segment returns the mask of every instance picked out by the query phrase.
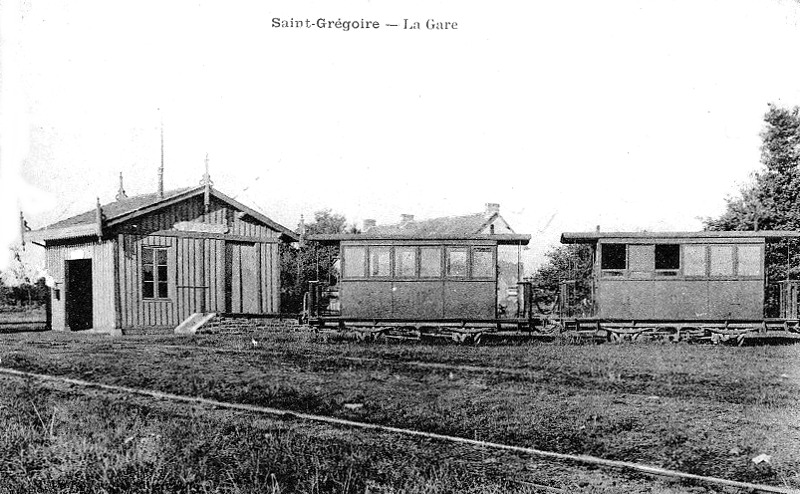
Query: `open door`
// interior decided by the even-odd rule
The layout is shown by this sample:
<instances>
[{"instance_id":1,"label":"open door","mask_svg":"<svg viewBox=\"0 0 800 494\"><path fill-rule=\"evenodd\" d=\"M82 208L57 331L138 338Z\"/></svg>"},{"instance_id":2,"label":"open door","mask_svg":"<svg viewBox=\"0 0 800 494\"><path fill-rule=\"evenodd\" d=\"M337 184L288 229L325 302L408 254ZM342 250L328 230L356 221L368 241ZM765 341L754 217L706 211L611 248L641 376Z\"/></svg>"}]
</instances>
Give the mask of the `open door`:
<instances>
[{"instance_id":1,"label":"open door","mask_svg":"<svg viewBox=\"0 0 800 494\"><path fill-rule=\"evenodd\" d=\"M65 273L65 293L66 325L68 329L73 331L89 329L93 327L92 273L92 260L88 259L66 260Z\"/></svg>"}]
</instances>

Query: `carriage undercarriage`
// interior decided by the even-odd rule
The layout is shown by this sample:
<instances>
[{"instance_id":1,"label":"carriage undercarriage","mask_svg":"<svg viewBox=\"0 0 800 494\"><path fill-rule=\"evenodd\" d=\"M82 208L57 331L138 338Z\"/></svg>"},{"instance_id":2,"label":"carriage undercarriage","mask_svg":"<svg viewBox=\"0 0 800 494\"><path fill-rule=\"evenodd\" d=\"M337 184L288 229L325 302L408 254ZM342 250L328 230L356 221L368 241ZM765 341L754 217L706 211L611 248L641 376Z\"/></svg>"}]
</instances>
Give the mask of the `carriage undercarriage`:
<instances>
[{"instance_id":1,"label":"carriage undercarriage","mask_svg":"<svg viewBox=\"0 0 800 494\"><path fill-rule=\"evenodd\" d=\"M781 343L800 341L800 321L796 319L785 319L773 318L757 320L720 321L704 320L679 321L661 320L656 321L614 320L605 320L593 318L560 319L544 315L540 317L487 320L433 320L429 321L348 319L339 317L319 317L308 321L319 332L349 335L358 340L405 340L452 341L458 343L475 343L530 341L555 341L573 343L616 343L646 341L728 344L742 345L746 344Z\"/></svg>"}]
</instances>

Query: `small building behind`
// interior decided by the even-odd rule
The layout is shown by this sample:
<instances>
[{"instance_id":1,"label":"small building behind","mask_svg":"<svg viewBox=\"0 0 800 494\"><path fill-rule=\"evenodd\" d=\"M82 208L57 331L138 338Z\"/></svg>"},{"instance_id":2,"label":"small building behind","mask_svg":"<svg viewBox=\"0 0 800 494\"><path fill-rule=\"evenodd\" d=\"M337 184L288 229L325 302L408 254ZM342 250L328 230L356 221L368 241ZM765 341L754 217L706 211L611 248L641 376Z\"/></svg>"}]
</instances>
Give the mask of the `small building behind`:
<instances>
[{"instance_id":1,"label":"small building behind","mask_svg":"<svg viewBox=\"0 0 800 494\"><path fill-rule=\"evenodd\" d=\"M195 313L227 313L260 314L280 312L279 243L298 240L294 232L215 189L208 184L199 186L127 197L121 187L117 200L94 209L27 234L28 239L44 247L46 254L46 269L54 284L51 294L52 310L52 329L57 330L75 330L90 329L108 331L141 328L173 328Z\"/></svg>"}]
</instances>

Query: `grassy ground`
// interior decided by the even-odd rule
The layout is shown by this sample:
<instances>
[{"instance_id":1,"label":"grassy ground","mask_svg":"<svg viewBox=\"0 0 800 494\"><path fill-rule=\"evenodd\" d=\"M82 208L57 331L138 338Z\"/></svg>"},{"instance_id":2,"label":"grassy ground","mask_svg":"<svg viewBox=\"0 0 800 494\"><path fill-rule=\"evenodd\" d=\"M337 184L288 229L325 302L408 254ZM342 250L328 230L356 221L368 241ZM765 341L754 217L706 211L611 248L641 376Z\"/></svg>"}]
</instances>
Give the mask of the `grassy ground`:
<instances>
[{"instance_id":1,"label":"grassy ground","mask_svg":"<svg viewBox=\"0 0 800 494\"><path fill-rule=\"evenodd\" d=\"M560 346L551 344L498 347L374 343L362 344L330 340L305 332L275 332L234 336L110 338L100 336L50 333L6 336L0 346L1 366L230 401L277 407L569 453L588 454L739 480L800 487L800 346L747 348L679 345ZM359 466L352 475L359 488L341 492L363 492L367 481L376 477ZM455 481L434 479L417 466L418 485L450 485ZM772 456L771 463L756 465L750 460L761 452ZM363 454L387 456L370 443ZM438 448L422 448L414 454L423 458ZM474 480L449 471L468 486ZM355 410L345 404L363 404ZM381 483L396 488L392 480Z\"/></svg>"},{"instance_id":2,"label":"grassy ground","mask_svg":"<svg viewBox=\"0 0 800 494\"><path fill-rule=\"evenodd\" d=\"M0 308L0 333L28 331L39 331L45 329L46 319L45 308L43 307L34 307L28 308L6 307Z\"/></svg>"}]
</instances>

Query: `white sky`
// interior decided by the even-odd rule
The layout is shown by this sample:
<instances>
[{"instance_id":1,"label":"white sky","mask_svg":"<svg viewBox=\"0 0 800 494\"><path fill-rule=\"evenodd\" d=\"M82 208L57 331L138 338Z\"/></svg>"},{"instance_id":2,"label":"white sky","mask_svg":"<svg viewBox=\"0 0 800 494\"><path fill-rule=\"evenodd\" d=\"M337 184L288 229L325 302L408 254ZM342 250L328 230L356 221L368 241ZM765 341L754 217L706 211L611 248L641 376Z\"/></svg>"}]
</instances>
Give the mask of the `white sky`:
<instances>
[{"instance_id":1,"label":"white sky","mask_svg":"<svg viewBox=\"0 0 800 494\"><path fill-rule=\"evenodd\" d=\"M198 184L207 151L215 186L290 228L326 206L355 222L374 217L381 223L396 222L402 212L419 218L480 212L487 201L501 203L501 212L516 231L535 236L527 260L535 262L563 231L604 230L698 230L701 218L720 214L725 201L759 166L761 120L770 101L783 106L800 105L800 2L795 0L505 1L426 0L278 1L87 1L62 2L10 0L0 6L0 91L0 245L16 239L20 207L34 229L92 208L98 195L103 203L113 200L121 170L128 195L155 191L159 158L159 120L165 121L166 188ZM272 17L380 20L381 24L432 18L459 22L457 31L406 31L396 28L362 31L272 29Z\"/></svg>"}]
</instances>

